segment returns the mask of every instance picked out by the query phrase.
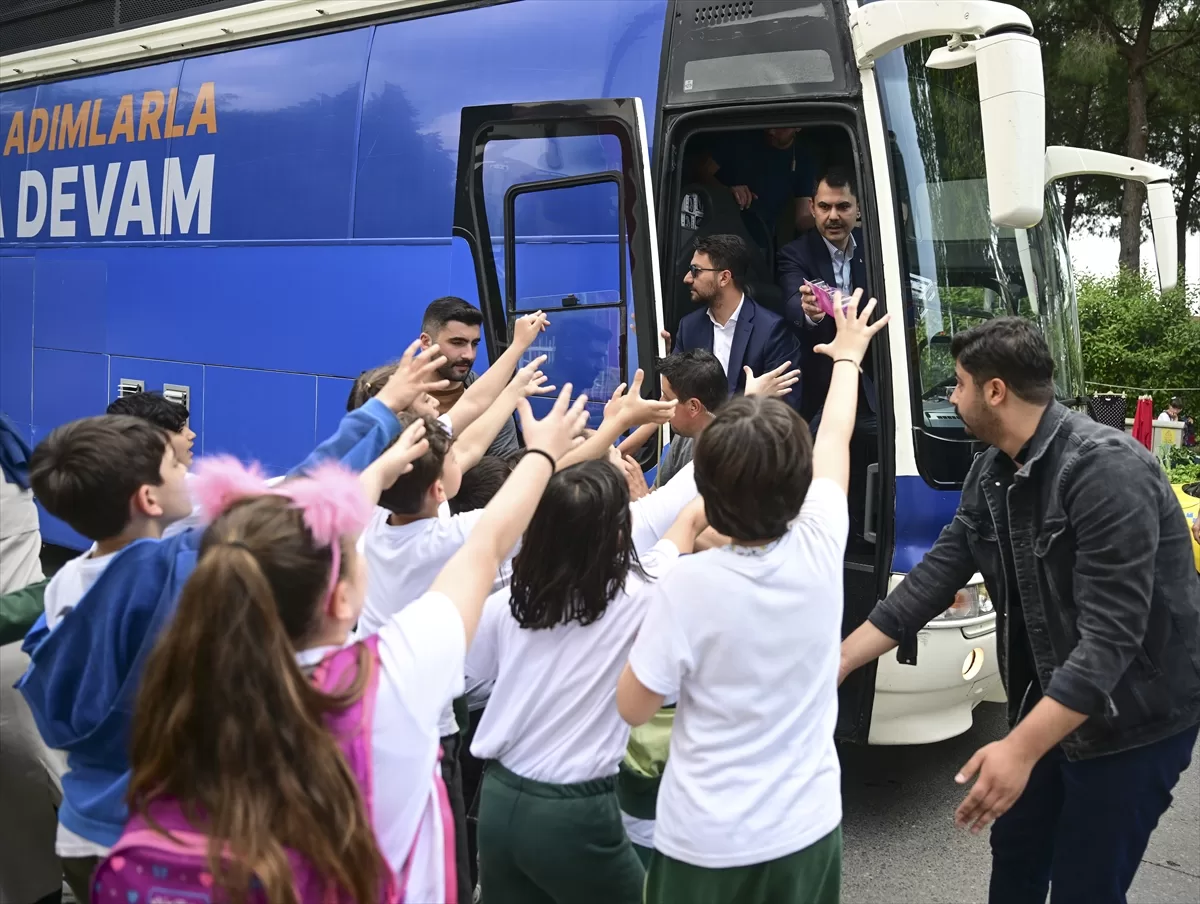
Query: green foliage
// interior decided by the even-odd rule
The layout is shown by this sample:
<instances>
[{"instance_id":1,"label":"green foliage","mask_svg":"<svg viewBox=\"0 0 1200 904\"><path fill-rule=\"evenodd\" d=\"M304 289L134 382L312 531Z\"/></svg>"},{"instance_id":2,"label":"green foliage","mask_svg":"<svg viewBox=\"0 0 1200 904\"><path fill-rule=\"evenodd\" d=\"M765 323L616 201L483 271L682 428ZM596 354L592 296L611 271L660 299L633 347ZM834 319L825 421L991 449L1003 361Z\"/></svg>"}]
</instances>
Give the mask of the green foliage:
<instances>
[{"instance_id":1,"label":"green foliage","mask_svg":"<svg viewBox=\"0 0 1200 904\"><path fill-rule=\"evenodd\" d=\"M1171 483L1186 485L1200 481L1200 455L1193 450L1176 446L1169 449L1163 457L1163 464Z\"/></svg>"},{"instance_id":2,"label":"green foliage","mask_svg":"<svg viewBox=\"0 0 1200 904\"><path fill-rule=\"evenodd\" d=\"M1029 0L1019 5L1029 13L1043 49L1047 111L1047 144L1087 147L1125 155L1130 127L1129 82L1136 72L1147 79L1146 113L1149 124L1147 159L1171 169L1181 229L1200 229L1200 91L1195 90L1200 66L1200 4L1193 0ZM1110 219L1119 215L1123 182L1106 177L1078 177L1062 181L1060 188L1068 198L1068 227L1108 232ZM1144 45L1139 42L1139 28L1148 9L1153 23Z\"/></svg>"},{"instance_id":3,"label":"green foliage","mask_svg":"<svg viewBox=\"0 0 1200 904\"><path fill-rule=\"evenodd\" d=\"M1160 296L1148 279L1123 271L1119 276L1100 278L1082 275L1077 278L1077 289L1085 378L1090 382L1151 388L1200 387L1200 322L1192 312L1200 307L1200 286L1179 287ZM1200 391L1182 392L1187 410L1200 414ZM1153 395L1156 413L1167 405L1172 393L1159 391Z\"/></svg>"}]
</instances>

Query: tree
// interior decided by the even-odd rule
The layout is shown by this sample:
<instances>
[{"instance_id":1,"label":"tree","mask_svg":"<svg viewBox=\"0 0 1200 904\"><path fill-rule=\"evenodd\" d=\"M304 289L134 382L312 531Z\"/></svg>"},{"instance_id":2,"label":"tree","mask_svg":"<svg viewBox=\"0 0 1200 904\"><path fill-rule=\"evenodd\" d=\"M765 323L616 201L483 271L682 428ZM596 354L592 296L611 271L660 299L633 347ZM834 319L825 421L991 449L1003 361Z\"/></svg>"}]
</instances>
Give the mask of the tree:
<instances>
[{"instance_id":1,"label":"tree","mask_svg":"<svg viewBox=\"0 0 1200 904\"><path fill-rule=\"evenodd\" d=\"M1200 287L1180 287L1160 295L1149 280L1139 274L1125 271L1111 278L1079 277L1077 289L1085 377L1090 383L1165 390L1154 393L1155 409L1163 408L1173 395L1183 395L1188 410L1200 411L1200 391L1176 392L1166 391L1200 386L1200 322L1191 311L1200 300Z\"/></svg>"},{"instance_id":2,"label":"tree","mask_svg":"<svg viewBox=\"0 0 1200 904\"><path fill-rule=\"evenodd\" d=\"M1045 49L1047 81L1047 141L1110 150L1141 160L1150 160L1175 167L1177 199L1189 206L1181 214L1189 218L1196 203L1197 166L1187 170L1186 162L1195 158L1195 134L1184 138L1159 117L1164 116L1195 128L1195 121L1186 119L1189 108L1195 106L1196 47L1200 42L1200 5L1193 0L1041 0L1026 5ZM1069 224L1119 215L1120 263L1124 268L1139 272L1145 188L1141 183L1081 178L1063 185L1065 211ZM1156 122L1153 137L1149 124Z\"/></svg>"}]
</instances>

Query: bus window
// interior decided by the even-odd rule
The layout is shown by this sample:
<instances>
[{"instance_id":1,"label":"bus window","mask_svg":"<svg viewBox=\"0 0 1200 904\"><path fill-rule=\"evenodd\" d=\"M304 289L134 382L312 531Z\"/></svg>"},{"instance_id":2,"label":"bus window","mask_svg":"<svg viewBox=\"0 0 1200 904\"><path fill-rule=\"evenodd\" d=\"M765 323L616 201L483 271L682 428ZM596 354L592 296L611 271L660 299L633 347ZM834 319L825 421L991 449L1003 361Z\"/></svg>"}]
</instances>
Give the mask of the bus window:
<instances>
[{"instance_id":1,"label":"bus window","mask_svg":"<svg viewBox=\"0 0 1200 904\"><path fill-rule=\"evenodd\" d=\"M467 107L462 112L454 231L471 245L479 281L479 294L491 349L506 346L510 320L537 308L550 311L551 326L530 353L548 355L544 370L557 386L570 381L576 393L587 393L594 423L600 419L604 403L638 366L650 374L658 346L657 334L661 316L653 211L650 206L645 131L639 100L626 99Z\"/></svg>"}]
</instances>

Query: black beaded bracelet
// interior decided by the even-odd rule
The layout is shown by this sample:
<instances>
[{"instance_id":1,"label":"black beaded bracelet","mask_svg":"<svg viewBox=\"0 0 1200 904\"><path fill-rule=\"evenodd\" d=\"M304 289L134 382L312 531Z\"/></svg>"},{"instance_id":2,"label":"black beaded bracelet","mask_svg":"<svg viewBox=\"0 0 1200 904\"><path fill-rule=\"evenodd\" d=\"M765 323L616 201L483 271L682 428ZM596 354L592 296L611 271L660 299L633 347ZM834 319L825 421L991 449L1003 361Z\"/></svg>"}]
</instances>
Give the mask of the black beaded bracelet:
<instances>
[{"instance_id":1,"label":"black beaded bracelet","mask_svg":"<svg viewBox=\"0 0 1200 904\"><path fill-rule=\"evenodd\" d=\"M533 448L526 448L525 453L539 455L543 457L551 464L552 474L556 472L557 468L556 459L549 453L544 450Z\"/></svg>"},{"instance_id":2,"label":"black beaded bracelet","mask_svg":"<svg viewBox=\"0 0 1200 904\"><path fill-rule=\"evenodd\" d=\"M862 371L862 368L860 364L852 359L846 358L839 358L834 360L834 364L845 362L850 363L855 366L858 370L861 375Z\"/></svg>"}]
</instances>

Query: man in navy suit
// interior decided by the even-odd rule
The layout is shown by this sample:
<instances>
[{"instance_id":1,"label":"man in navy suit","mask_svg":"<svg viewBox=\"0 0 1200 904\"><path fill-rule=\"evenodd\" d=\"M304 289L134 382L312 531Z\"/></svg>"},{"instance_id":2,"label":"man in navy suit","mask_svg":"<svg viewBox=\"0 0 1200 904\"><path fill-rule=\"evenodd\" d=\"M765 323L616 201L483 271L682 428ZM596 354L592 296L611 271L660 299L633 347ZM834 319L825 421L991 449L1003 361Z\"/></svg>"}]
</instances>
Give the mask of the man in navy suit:
<instances>
[{"instance_id":1,"label":"man in navy suit","mask_svg":"<svg viewBox=\"0 0 1200 904\"><path fill-rule=\"evenodd\" d=\"M800 411L816 429L832 375L832 360L813 351L815 346L833 341L836 327L818 306L812 291L803 281L823 281L832 291L840 290L847 299L855 289L865 289L859 307L868 300L861 231L854 226L860 216L857 194L851 174L843 167L830 167L818 181L812 203L816 227L780 249L778 264L780 283L785 296L785 316L799 336L804 358L801 363L803 386ZM872 352L870 348L863 363L858 414L860 425L873 421L878 408L872 372Z\"/></svg>"},{"instance_id":2,"label":"man in navy suit","mask_svg":"<svg viewBox=\"0 0 1200 904\"><path fill-rule=\"evenodd\" d=\"M779 315L757 304L743 290L750 257L747 245L738 235L715 234L697 238L690 268L683 279L690 289L691 300L702 307L681 318L672 351L681 352L693 349L703 349L714 353L726 371L730 393L744 393L746 378L744 368L748 367L756 374L763 374L787 362L798 365L801 353L799 341ZM801 393L794 390L783 399L797 407Z\"/></svg>"}]
</instances>

